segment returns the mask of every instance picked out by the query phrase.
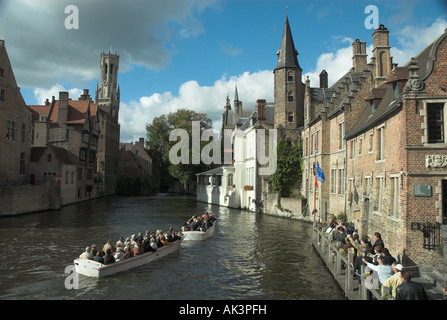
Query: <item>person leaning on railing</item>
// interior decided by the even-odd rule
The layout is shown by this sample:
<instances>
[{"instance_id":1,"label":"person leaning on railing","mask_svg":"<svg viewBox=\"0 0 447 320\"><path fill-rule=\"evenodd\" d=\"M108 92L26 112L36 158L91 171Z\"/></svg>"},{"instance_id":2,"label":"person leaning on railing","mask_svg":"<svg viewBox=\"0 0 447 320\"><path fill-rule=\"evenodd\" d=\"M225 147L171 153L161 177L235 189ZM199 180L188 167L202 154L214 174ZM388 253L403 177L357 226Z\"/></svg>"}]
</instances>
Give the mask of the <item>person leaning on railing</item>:
<instances>
[{"instance_id":1,"label":"person leaning on railing","mask_svg":"<svg viewBox=\"0 0 447 320\"><path fill-rule=\"evenodd\" d=\"M347 236L353 246L357 251L357 255L354 259L353 267L356 275L360 275L361 269L361 267L363 263L362 259L367 255L371 248L369 245L368 239L366 237L362 237L359 244L355 242L353 237L350 235ZM360 283L360 276L358 276L359 281Z\"/></svg>"}]
</instances>

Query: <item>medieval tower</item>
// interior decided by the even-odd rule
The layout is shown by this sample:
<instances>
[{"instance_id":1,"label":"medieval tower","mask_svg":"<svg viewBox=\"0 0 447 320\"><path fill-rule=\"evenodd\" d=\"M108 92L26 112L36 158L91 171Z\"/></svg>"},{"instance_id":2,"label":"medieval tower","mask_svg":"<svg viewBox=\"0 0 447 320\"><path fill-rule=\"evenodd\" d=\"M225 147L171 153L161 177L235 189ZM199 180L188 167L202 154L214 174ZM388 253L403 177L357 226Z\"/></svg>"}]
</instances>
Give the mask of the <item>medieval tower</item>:
<instances>
[{"instance_id":1,"label":"medieval tower","mask_svg":"<svg viewBox=\"0 0 447 320\"><path fill-rule=\"evenodd\" d=\"M102 53L100 59L100 81L99 85L97 84L95 95L95 102L98 106L97 112L98 122L100 129L100 135L98 143L97 164L97 175L103 179L105 194L113 194L115 191L118 172L118 157L120 134L120 126L118 121L120 98L120 90L117 83L119 64L119 55L110 53Z\"/></svg>"},{"instance_id":2,"label":"medieval tower","mask_svg":"<svg viewBox=\"0 0 447 320\"><path fill-rule=\"evenodd\" d=\"M274 70L274 89L275 111L275 121L274 126L282 132L280 136L286 135L293 140L297 140L299 136L297 131L304 126L304 85L302 81L302 70L298 62L298 53L295 47L287 15L286 17L280 48L277 53L278 57L277 67Z\"/></svg>"}]
</instances>

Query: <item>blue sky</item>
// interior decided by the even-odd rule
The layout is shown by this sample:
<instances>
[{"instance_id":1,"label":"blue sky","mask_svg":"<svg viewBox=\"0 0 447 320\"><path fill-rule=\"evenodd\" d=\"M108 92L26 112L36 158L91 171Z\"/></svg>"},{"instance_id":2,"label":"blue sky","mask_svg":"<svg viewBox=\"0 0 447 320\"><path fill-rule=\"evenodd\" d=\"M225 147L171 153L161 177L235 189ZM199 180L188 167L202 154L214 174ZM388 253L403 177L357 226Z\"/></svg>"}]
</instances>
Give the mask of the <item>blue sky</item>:
<instances>
[{"instance_id":1,"label":"blue sky","mask_svg":"<svg viewBox=\"0 0 447 320\"><path fill-rule=\"evenodd\" d=\"M352 63L352 41L356 39L367 42L367 46L371 51L372 29L365 28L365 20L371 14L364 11L368 5L377 6L380 22L388 28L394 61L402 65L442 34L447 26L446 1L374 1L352 0L348 1L260 0L168 0L164 1L146 0L39 0L0 0L0 38L6 38L6 45L18 84L27 104L38 104L63 90L70 91L70 98L77 99L82 89L89 89L93 97L96 83L99 79L99 55L110 48L120 54L119 82L121 91L120 121L121 125L121 141L126 142L145 136L145 125L155 117L182 107L206 113L213 120L215 128L220 129L221 116L227 93L232 102L236 83L245 108L253 108L257 99L263 98L273 102L273 73L277 60L276 52L279 48L285 19L287 13L304 78L309 76L312 86L318 86L317 76L325 68L329 73L329 85L348 71ZM79 8L79 30L67 30L64 26L66 6L72 4Z\"/></svg>"}]
</instances>

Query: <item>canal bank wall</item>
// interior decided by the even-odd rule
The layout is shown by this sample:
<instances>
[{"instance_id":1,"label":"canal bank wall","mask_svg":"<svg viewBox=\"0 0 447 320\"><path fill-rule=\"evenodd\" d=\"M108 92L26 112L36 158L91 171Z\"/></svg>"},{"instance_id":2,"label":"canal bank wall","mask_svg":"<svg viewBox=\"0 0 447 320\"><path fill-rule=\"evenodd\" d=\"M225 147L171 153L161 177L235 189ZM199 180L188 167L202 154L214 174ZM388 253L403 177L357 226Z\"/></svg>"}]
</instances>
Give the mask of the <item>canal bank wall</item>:
<instances>
[{"instance_id":1,"label":"canal bank wall","mask_svg":"<svg viewBox=\"0 0 447 320\"><path fill-rule=\"evenodd\" d=\"M310 213L306 205L308 200L304 199L294 198L289 198L281 197L278 202L278 195L275 193L269 193L263 195L261 202L260 201L259 211L266 214L300 220L309 222L313 222L313 217Z\"/></svg>"},{"instance_id":2,"label":"canal bank wall","mask_svg":"<svg viewBox=\"0 0 447 320\"><path fill-rule=\"evenodd\" d=\"M50 210L56 210L62 207L59 186L54 178L47 178L44 184L36 186L0 186L0 216L8 216Z\"/></svg>"},{"instance_id":3,"label":"canal bank wall","mask_svg":"<svg viewBox=\"0 0 447 320\"><path fill-rule=\"evenodd\" d=\"M345 253L341 250L338 250L335 242L329 240L326 233L314 224L312 234L312 244L325 265L332 274L334 279L343 291L347 300L394 300L391 295L390 289L383 287L376 289L368 289L365 283L366 279L363 275L364 273L364 266L362 269L359 283L358 278L354 277L355 273L353 266L354 261L354 257L353 253ZM444 300L444 296L439 285L435 282L430 280L429 275L418 272L416 277L412 277L412 281L419 283L423 286L427 294L428 300ZM407 266L403 265L404 269Z\"/></svg>"}]
</instances>

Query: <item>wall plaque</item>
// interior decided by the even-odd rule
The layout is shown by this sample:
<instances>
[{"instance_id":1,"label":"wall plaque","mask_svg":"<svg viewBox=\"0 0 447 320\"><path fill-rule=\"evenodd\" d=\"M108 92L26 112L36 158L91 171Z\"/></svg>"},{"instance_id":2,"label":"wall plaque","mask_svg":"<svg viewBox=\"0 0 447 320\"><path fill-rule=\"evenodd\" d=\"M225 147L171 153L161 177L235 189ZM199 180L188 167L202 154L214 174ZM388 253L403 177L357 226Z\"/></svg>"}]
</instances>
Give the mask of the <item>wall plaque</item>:
<instances>
[{"instance_id":1,"label":"wall plaque","mask_svg":"<svg viewBox=\"0 0 447 320\"><path fill-rule=\"evenodd\" d=\"M413 188L413 192L414 196L419 197L431 197L432 195L432 190L431 186L427 185L414 185Z\"/></svg>"}]
</instances>

